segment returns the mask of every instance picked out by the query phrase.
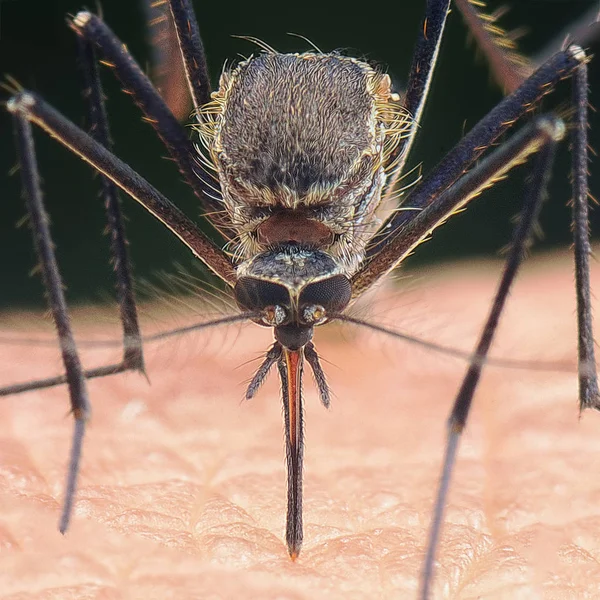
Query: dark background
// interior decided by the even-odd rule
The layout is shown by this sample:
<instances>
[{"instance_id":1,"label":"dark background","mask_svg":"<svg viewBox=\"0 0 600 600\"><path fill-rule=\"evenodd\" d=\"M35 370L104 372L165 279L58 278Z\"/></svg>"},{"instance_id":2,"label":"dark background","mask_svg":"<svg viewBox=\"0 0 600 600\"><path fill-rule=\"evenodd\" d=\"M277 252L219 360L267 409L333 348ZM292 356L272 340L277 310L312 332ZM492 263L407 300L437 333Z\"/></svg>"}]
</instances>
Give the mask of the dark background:
<instances>
[{"instance_id":1,"label":"dark background","mask_svg":"<svg viewBox=\"0 0 600 600\"><path fill-rule=\"evenodd\" d=\"M323 50L346 49L348 53L385 64L394 82L401 85L407 77L412 49L424 10L425 0L365 3L358 10L345 2L197 2L198 18L207 52L214 85L224 61L257 51L249 42L231 37L232 33L256 36L281 51L303 51L309 48L304 41L286 35L289 31L306 36ZM45 191L60 261L71 301L98 301L112 286L106 239L103 235L103 212L90 169L41 133L36 136ZM78 124L82 124L83 107L75 63L74 35L65 24L65 16L84 7L76 0L0 0L0 73L10 74L25 86L38 92ZM467 34L458 12L451 15L421 133L409 165L422 161L427 172L478 119L502 97L490 80L488 69L466 42ZM24 213L18 176L8 176L15 161L10 123L5 113L0 114L0 308L42 304L40 279L28 275L35 263L28 228L15 226ZM470 255L493 255L510 239L510 219L517 211L522 170L477 201L463 214L455 217L408 260L408 266ZM141 123L139 114L105 69L105 85L117 153L192 217L200 214L194 197L181 181L173 165L160 157L166 154L149 126ZM174 261L190 267L193 257L154 219L125 197L129 236L137 277L171 269ZM578 16L595 4L588 0L518 0L501 22L510 30L524 25L529 31L520 44L526 54L534 54ZM543 214L544 241L537 248L569 245L569 214L568 153L564 144L552 184L552 197ZM144 67L148 64L143 11L137 1L107 0L101 3L105 19ZM600 60L591 67L592 103L600 105ZM600 196L600 165L592 164L591 190ZM592 114L592 146L600 134L600 118ZM600 211L595 211L592 226L597 236L600 231ZM557 102L568 98L568 85L562 85ZM487 3L493 10L507 1Z\"/></svg>"}]
</instances>

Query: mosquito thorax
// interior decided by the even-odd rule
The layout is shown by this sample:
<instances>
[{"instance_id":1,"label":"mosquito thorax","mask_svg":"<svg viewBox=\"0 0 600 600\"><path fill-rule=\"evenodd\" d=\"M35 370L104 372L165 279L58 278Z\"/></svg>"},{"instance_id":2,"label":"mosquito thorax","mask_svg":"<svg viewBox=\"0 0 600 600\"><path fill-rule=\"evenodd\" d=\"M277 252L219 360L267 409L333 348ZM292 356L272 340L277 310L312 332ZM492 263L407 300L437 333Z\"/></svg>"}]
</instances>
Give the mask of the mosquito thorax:
<instances>
[{"instance_id":1,"label":"mosquito thorax","mask_svg":"<svg viewBox=\"0 0 600 600\"><path fill-rule=\"evenodd\" d=\"M205 157L217 173L228 223L236 230L234 255L248 258L284 243L303 244L326 252L342 265L347 275L355 271L362 260L364 247L377 224L375 211L380 202L386 175L384 167L389 156L411 124L410 118L401 107L397 95L392 92L389 76L362 61L341 55L310 52L299 54L284 54L269 51L242 62L221 75L219 90L212 94L213 100L198 112L201 143L209 154Z\"/></svg>"},{"instance_id":2,"label":"mosquito thorax","mask_svg":"<svg viewBox=\"0 0 600 600\"><path fill-rule=\"evenodd\" d=\"M326 322L330 317L343 311L351 300L351 284L342 267L330 256L324 252L296 245L288 244L260 254L240 264L237 269L238 279L234 290L236 301L242 310L256 312L255 323L275 328L275 337L286 348L295 349L303 346L311 340L313 328Z\"/></svg>"}]
</instances>

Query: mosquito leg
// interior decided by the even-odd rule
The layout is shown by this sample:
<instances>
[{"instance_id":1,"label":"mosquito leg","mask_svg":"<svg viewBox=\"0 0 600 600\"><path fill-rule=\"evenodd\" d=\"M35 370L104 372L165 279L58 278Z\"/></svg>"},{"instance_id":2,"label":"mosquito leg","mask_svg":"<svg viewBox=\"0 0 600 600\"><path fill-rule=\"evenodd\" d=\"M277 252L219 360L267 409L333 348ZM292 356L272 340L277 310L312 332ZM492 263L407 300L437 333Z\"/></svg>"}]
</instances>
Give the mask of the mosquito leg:
<instances>
[{"instance_id":1,"label":"mosquito leg","mask_svg":"<svg viewBox=\"0 0 600 600\"><path fill-rule=\"evenodd\" d=\"M392 193L403 170L411 148L414 142L425 105L440 48L447 16L450 8L450 0L427 0L427 5L419 36L413 52L412 62L403 105L412 117L413 125L410 133L405 140L401 142L389 158L390 164L398 159L397 165L391 174L386 190Z\"/></svg>"},{"instance_id":2,"label":"mosquito leg","mask_svg":"<svg viewBox=\"0 0 600 600\"><path fill-rule=\"evenodd\" d=\"M143 350L133 287L129 256L120 199L115 184L104 176L100 176L102 195L106 209L113 264L116 277L116 290L123 330L124 347L123 362L128 368L144 371ZM90 135L107 149L112 150L108 121L94 50L91 44L82 38L78 38L82 72L84 77L90 127Z\"/></svg>"},{"instance_id":3,"label":"mosquito leg","mask_svg":"<svg viewBox=\"0 0 600 600\"><path fill-rule=\"evenodd\" d=\"M304 425L302 383L303 361L302 350L296 351L291 351L284 348L278 364L282 387L285 427L287 472L288 480L288 494L286 528L286 540L289 553L293 561L298 555L302 546L303 536L302 493L303 460L304 446Z\"/></svg>"},{"instance_id":4,"label":"mosquito leg","mask_svg":"<svg viewBox=\"0 0 600 600\"><path fill-rule=\"evenodd\" d=\"M600 399L597 375L595 369L595 361L591 299L590 269L589 260L591 252L588 210L588 180L587 176L588 162L588 142L587 138L588 122L587 116L588 96L588 73L585 65L575 72L573 83L573 102L576 111L572 137L573 210L572 225L574 240L575 273L577 300L580 409L592 407L600 410Z\"/></svg>"},{"instance_id":5,"label":"mosquito leg","mask_svg":"<svg viewBox=\"0 0 600 600\"><path fill-rule=\"evenodd\" d=\"M162 140L188 183L203 203L207 213L223 212L223 206L219 198L212 197L219 193L210 182L208 174L202 172L196 159L197 153L187 135L185 130L173 115L160 95L121 42L110 29L98 16L83 10L77 14L70 24L76 33L91 42L97 48L104 63L114 68L116 74L127 92L132 95L135 102L141 109L145 119L152 125Z\"/></svg>"},{"instance_id":6,"label":"mosquito leg","mask_svg":"<svg viewBox=\"0 0 600 600\"><path fill-rule=\"evenodd\" d=\"M192 102L174 21L167 0L143 0L142 4L146 18L147 39L150 47L151 79L155 88L177 120L181 122L188 120L192 111Z\"/></svg>"},{"instance_id":7,"label":"mosquito leg","mask_svg":"<svg viewBox=\"0 0 600 600\"><path fill-rule=\"evenodd\" d=\"M401 260L407 255L437 226L495 181L501 178L513 167L521 163L547 139L549 117L538 117L502 145L496 149L479 164L436 198L435 202L415 214L416 216L401 229L395 237L390 236L379 243L379 254L375 254L368 275L371 280L376 278L373 269L381 269L387 261L397 257ZM363 285L363 280L360 271L355 283ZM377 275L383 275L384 271L377 271ZM363 290L357 287L355 294Z\"/></svg>"},{"instance_id":8,"label":"mosquito leg","mask_svg":"<svg viewBox=\"0 0 600 600\"><path fill-rule=\"evenodd\" d=\"M458 393L448 421L448 435L441 476L435 504L422 574L420 598L426 600L430 597L433 576L435 557L443 520L443 514L453 468L461 435L466 425L474 394L501 315L512 284L531 240L531 233L539 214L549 178L556 145L559 139L559 135L548 135L535 160L532 175L527 185L523 209L520 215L502 277L489 314L474 355L475 361L469 368ZM546 125L549 129L553 125L557 133L563 130L562 123L545 119Z\"/></svg>"},{"instance_id":9,"label":"mosquito leg","mask_svg":"<svg viewBox=\"0 0 600 600\"><path fill-rule=\"evenodd\" d=\"M204 104L210 101L211 88L205 54L193 8L188 0L168 0L175 27L184 64L186 76L193 104L196 111Z\"/></svg>"},{"instance_id":10,"label":"mosquito leg","mask_svg":"<svg viewBox=\"0 0 600 600\"><path fill-rule=\"evenodd\" d=\"M407 197L402 206L408 210L398 211L386 221L368 244L366 252L366 258L361 269L353 278L353 294L358 296L376 280L399 263L415 245L414 235L419 230L419 242L450 215L465 201L462 197L459 203L445 203L453 196L458 199L453 193L447 194L454 183L470 176L464 174L494 141L528 111L563 78L570 77L577 68L584 68L585 54L581 48L574 46L556 55L539 69L512 94L504 99L478 123L412 191ZM444 205L448 211L441 215L439 209ZM473 179L467 179L471 184L475 183Z\"/></svg>"},{"instance_id":11,"label":"mosquito leg","mask_svg":"<svg viewBox=\"0 0 600 600\"><path fill-rule=\"evenodd\" d=\"M85 431L85 425L90 413L90 407L84 374L73 336L61 278L55 256L49 229L49 219L44 210L31 126L25 115L14 113L15 133L23 186L32 227L35 246L39 259L50 308L56 327L70 395L71 407L75 422L67 479L66 492L59 528L63 534L69 525L75 493L81 455L81 447Z\"/></svg>"},{"instance_id":12,"label":"mosquito leg","mask_svg":"<svg viewBox=\"0 0 600 600\"><path fill-rule=\"evenodd\" d=\"M233 265L227 255L208 238L186 215L145 180L122 161L37 96L29 92L21 92L11 98L7 104L8 112L20 114L40 127L101 173L105 175L144 207L167 227L208 267L227 284L231 285L235 284L235 273Z\"/></svg>"},{"instance_id":13,"label":"mosquito leg","mask_svg":"<svg viewBox=\"0 0 600 600\"><path fill-rule=\"evenodd\" d=\"M157 333L143 338L144 342L148 343L186 334L193 331L199 331L208 328L251 320L256 318L258 314L251 312L244 312L213 320ZM69 382L65 374L53 377L11 385L0 388L0 397L22 393L28 391L57 386ZM132 368L121 362L114 364L106 365L84 371L84 378L89 379L108 376L124 372ZM113 345L111 341L106 345ZM120 345L116 341L114 345ZM98 346L95 342L91 344Z\"/></svg>"}]
</instances>

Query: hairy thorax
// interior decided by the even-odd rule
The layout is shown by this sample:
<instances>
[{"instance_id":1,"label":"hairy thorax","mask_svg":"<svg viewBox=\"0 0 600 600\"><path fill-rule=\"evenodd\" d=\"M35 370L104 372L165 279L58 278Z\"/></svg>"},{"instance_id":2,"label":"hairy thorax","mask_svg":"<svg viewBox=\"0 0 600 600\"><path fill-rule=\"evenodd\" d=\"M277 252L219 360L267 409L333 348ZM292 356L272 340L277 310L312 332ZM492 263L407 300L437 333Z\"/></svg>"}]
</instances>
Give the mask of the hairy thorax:
<instances>
[{"instance_id":1,"label":"hairy thorax","mask_svg":"<svg viewBox=\"0 0 600 600\"><path fill-rule=\"evenodd\" d=\"M218 175L228 222L237 235L233 249L236 259L246 259L274 247L292 243L323 251L333 257L348 274L354 272L361 260L366 242L376 227L375 211L380 202L386 176L386 160L410 125L410 118L400 107L397 96L391 92L389 77L361 61L335 54L282 54L268 52L249 59L222 74L218 91L213 94L213 101L202 108L199 114L201 140Z\"/></svg>"}]
</instances>

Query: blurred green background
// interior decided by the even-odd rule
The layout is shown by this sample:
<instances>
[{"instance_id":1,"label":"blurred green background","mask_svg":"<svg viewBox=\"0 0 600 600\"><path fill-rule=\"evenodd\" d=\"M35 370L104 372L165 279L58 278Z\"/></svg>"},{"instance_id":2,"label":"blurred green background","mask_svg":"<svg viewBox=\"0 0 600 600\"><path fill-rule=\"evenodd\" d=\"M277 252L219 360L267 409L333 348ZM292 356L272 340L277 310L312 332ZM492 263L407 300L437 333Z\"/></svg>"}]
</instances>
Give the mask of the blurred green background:
<instances>
[{"instance_id":1,"label":"blurred green background","mask_svg":"<svg viewBox=\"0 0 600 600\"><path fill-rule=\"evenodd\" d=\"M338 49L385 65L397 86L405 82L410 63L411 52L424 10L425 0L391 2L365 3L358 9L345 2L196 2L197 15L207 52L214 85L224 62L257 51L250 42L230 37L234 34L256 36L281 51L306 51L307 43L286 33L303 34L325 51ZM45 192L59 257L71 301L95 301L113 288L102 209L91 170L46 136L38 133L36 137ZM65 24L66 14L74 14L84 6L75 0L0 0L0 73L11 75L25 86L40 93L77 124L83 124L83 106L76 67L74 35ZM410 161L411 167L422 161L426 172L502 97L499 90L492 84L485 64L476 58L474 48L466 43L467 32L460 16L455 10L450 19L421 133ZM18 175L8 176L15 162L9 118L2 112L0 120L0 308L43 305L40 278L28 276L35 263L28 228L15 226L24 213ZM510 239L510 217L518 211L522 170L455 217L408 261L408 266L472 255L493 255ZM171 163L160 158L166 154L149 126L142 123L138 112L105 69L103 73L116 152L193 218L199 214L197 203ZM154 219L125 197L129 236L136 276L148 276L155 272L169 270L175 262L190 266L193 257ZM520 46L527 55L534 54L573 20L599 2L584 0L518 0L501 22L509 29L524 26L528 31ZM569 158L565 143L552 183L552 199L546 206L542 220L545 239L537 248L569 245ZM103 0L102 7L104 18L145 68L148 64L143 8L136 0ZM600 106L600 59L591 64L592 103ZM591 192L600 197L600 166L596 160L591 166ZM592 146L600 137L600 118L592 113ZM592 216L592 230L600 234L600 210ZM556 103L568 98L568 85L562 85ZM492 10L507 2L488 2Z\"/></svg>"}]
</instances>

